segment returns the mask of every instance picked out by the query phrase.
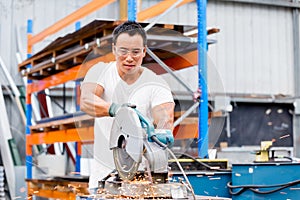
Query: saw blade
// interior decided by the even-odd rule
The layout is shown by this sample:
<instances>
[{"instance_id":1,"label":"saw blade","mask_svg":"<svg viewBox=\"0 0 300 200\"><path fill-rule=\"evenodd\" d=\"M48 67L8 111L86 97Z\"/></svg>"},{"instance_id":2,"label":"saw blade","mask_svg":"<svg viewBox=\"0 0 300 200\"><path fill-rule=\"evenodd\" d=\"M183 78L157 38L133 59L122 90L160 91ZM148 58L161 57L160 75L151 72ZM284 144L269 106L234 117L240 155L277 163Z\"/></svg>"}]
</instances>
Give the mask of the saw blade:
<instances>
[{"instance_id":1,"label":"saw blade","mask_svg":"<svg viewBox=\"0 0 300 200\"><path fill-rule=\"evenodd\" d=\"M113 149L113 155L116 169L117 169L119 175L122 180L132 180L137 172L139 167L139 163L134 161L131 157L126 151L126 140L124 139L123 138L121 148L118 147L114 148Z\"/></svg>"},{"instance_id":2,"label":"saw blade","mask_svg":"<svg viewBox=\"0 0 300 200\"><path fill-rule=\"evenodd\" d=\"M143 150L145 134L145 130L142 128L141 123L137 114L135 110L131 108L127 107L122 107L117 113L114 120L111 131L110 138L110 147L113 151L113 156L116 168L120 177L124 180L132 180L137 172L138 171L139 163L141 163L143 154Z\"/></svg>"}]
</instances>

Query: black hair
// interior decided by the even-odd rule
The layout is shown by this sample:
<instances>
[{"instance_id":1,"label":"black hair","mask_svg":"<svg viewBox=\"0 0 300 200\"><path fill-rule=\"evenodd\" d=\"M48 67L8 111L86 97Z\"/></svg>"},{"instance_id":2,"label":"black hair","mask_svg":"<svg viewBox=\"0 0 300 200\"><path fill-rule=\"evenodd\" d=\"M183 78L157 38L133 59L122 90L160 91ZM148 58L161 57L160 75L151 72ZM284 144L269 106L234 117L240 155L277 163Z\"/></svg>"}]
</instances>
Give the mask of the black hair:
<instances>
[{"instance_id":1,"label":"black hair","mask_svg":"<svg viewBox=\"0 0 300 200\"><path fill-rule=\"evenodd\" d=\"M117 39L119 35L123 33L127 33L131 36L133 36L137 34L141 36L143 39L143 45L146 45L147 43L147 38L146 33L142 26L138 23L133 21L127 21L117 26L114 30L112 34L113 36L112 40L113 44L116 44Z\"/></svg>"}]
</instances>

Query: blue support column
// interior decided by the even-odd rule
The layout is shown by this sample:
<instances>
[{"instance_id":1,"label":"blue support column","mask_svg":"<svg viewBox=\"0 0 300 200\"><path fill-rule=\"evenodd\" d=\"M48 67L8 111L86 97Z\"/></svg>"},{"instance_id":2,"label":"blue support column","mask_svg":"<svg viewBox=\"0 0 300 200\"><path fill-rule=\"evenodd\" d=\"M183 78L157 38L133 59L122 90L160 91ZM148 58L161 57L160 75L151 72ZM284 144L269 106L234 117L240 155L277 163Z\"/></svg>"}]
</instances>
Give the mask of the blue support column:
<instances>
[{"instance_id":1,"label":"blue support column","mask_svg":"<svg viewBox=\"0 0 300 200\"><path fill-rule=\"evenodd\" d=\"M136 0L128 0L128 21L136 21L137 7L137 5Z\"/></svg>"},{"instance_id":2,"label":"blue support column","mask_svg":"<svg viewBox=\"0 0 300 200\"><path fill-rule=\"evenodd\" d=\"M27 99L30 98L31 98L31 94L28 95L26 91L26 135L28 135L30 134L30 130L32 115L32 110L31 99ZM32 177L32 150L26 150L26 174L28 179L31 179ZM31 36L33 32L32 30L33 24L32 20L28 20L27 23L27 34L29 38ZM27 58L30 58L32 55L31 48L28 48L27 51ZM32 80L27 79L27 88L31 83L32 85ZM26 67L28 68L31 68L32 66L30 64ZM27 155L29 151L31 152L31 155Z\"/></svg>"},{"instance_id":3,"label":"blue support column","mask_svg":"<svg viewBox=\"0 0 300 200\"><path fill-rule=\"evenodd\" d=\"M199 140L198 145L198 156L201 158L208 158L208 100L207 77L207 42L206 19L206 12L207 0L197 0L198 23L198 71L199 87L201 91L201 94L199 106L199 119L198 136Z\"/></svg>"},{"instance_id":4,"label":"blue support column","mask_svg":"<svg viewBox=\"0 0 300 200\"><path fill-rule=\"evenodd\" d=\"M80 81L76 80L75 83L75 98L76 96L75 101L76 107L76 111L79 111L80 109L80 105L79 105L80 103L77 97L79 96ZM79 21L75 23L75 29L76 31L80 29L81 27L81 22Z\"/></svg>"},{"instance_id":5,"label":"blue support column","mask_svg":"<svg viewBox=\"0 0 300 200\"><path fill-rule=\"evenodd\" d=\"M78 153L79 151L78 147L82 145L79 145L77 141L75 144L76 157L75 160L75 172L79 172L78 173L81 171L80 167L81 155ZM76 107L76 111L80 111L80 106L78 96L79 98L80 92L79 93L80 89L80 81L76 80L75 83L75 95ZM75 23L75 29L76 31L80 29L81 28L81 24L79 20L78 22Z\"/></svg>"}]
</instances>

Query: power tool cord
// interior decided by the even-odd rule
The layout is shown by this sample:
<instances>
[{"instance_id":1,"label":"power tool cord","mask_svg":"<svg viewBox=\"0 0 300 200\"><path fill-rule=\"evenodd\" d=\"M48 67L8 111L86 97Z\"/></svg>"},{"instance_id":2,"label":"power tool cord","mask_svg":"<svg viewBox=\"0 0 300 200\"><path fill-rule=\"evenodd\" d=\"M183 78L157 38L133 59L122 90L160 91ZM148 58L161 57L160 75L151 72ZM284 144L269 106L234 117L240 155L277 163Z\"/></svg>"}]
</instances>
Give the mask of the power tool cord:
<instances>
[{"instance_id":1,"label":"power tool cord","mask_svg":"<svg viewBox=\"0 0 300 200\"><path fill-rule=\"evenodd\" d=\"M196 158L188 154L184 153L180 154L184 156L185 156L191 159L195 162L196 162L209 169L212 170L224 172L231 172L231 170L229 169L222 169L211 166L205 163L200 161Z\"/></svg>"},{"instance_id":2,"label":"power tool cord","mask_svg":"<svg viewBox=\"0 0 300 200\"><path fill-rule=\"evenodd\" d=\"M297 181L293 181L286 183L282 184L268 185L243 185L235 186L231 185L231 182L228 183L227 186L231 195L238 195L246 191L246 190L250 190L255 193L260 194L270 194L278 191L291 186L295 185L300 184L300 180L295 180ZM274 187L278 187L278 188L271 190L260 191L259 188L272 188ZM236 191L234 192L233 190L235 189L240 189Z\"/></svg>"},{"instance_id":3,"label":"power tool cord","mask_svg":"<svg viewBox=\"0 0 300 200\"><path fill-rule=\"evenodd\" d=\"M196 200L196 197L192 186L188 179L188 178L185 173L183 169L175 155L168 147L168 146L160 141L159 140L155 135L151 137L152 140L158 144L158 145L167 150L176 162L185 179L188 186L188 188L192 194L194 200Z\"/></svg>"}]
</instances>

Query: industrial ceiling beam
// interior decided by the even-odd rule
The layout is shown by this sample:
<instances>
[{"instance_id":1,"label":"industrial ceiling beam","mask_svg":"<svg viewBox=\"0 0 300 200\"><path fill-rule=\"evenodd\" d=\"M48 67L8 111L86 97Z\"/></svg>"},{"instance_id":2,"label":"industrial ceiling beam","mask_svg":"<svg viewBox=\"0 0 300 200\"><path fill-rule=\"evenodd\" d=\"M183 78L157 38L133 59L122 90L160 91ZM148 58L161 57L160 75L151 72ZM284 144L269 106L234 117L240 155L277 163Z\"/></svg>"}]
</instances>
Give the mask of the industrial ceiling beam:
<instances>
[{"instance_id":1,"label":"industrial ceiling beam","mask_svg":"<svg viewBox=\"0 0 300 200\"><path fill-rule=\"evenodd\" d=\"M82 18L95 11L117 0L93 0L69 15L62 19L57 22L51 26L47 28L41 32L35 35L28 39L28 46L31 46L42 40L48 36L60 30Z\"/></svg>"}]
</instances>

